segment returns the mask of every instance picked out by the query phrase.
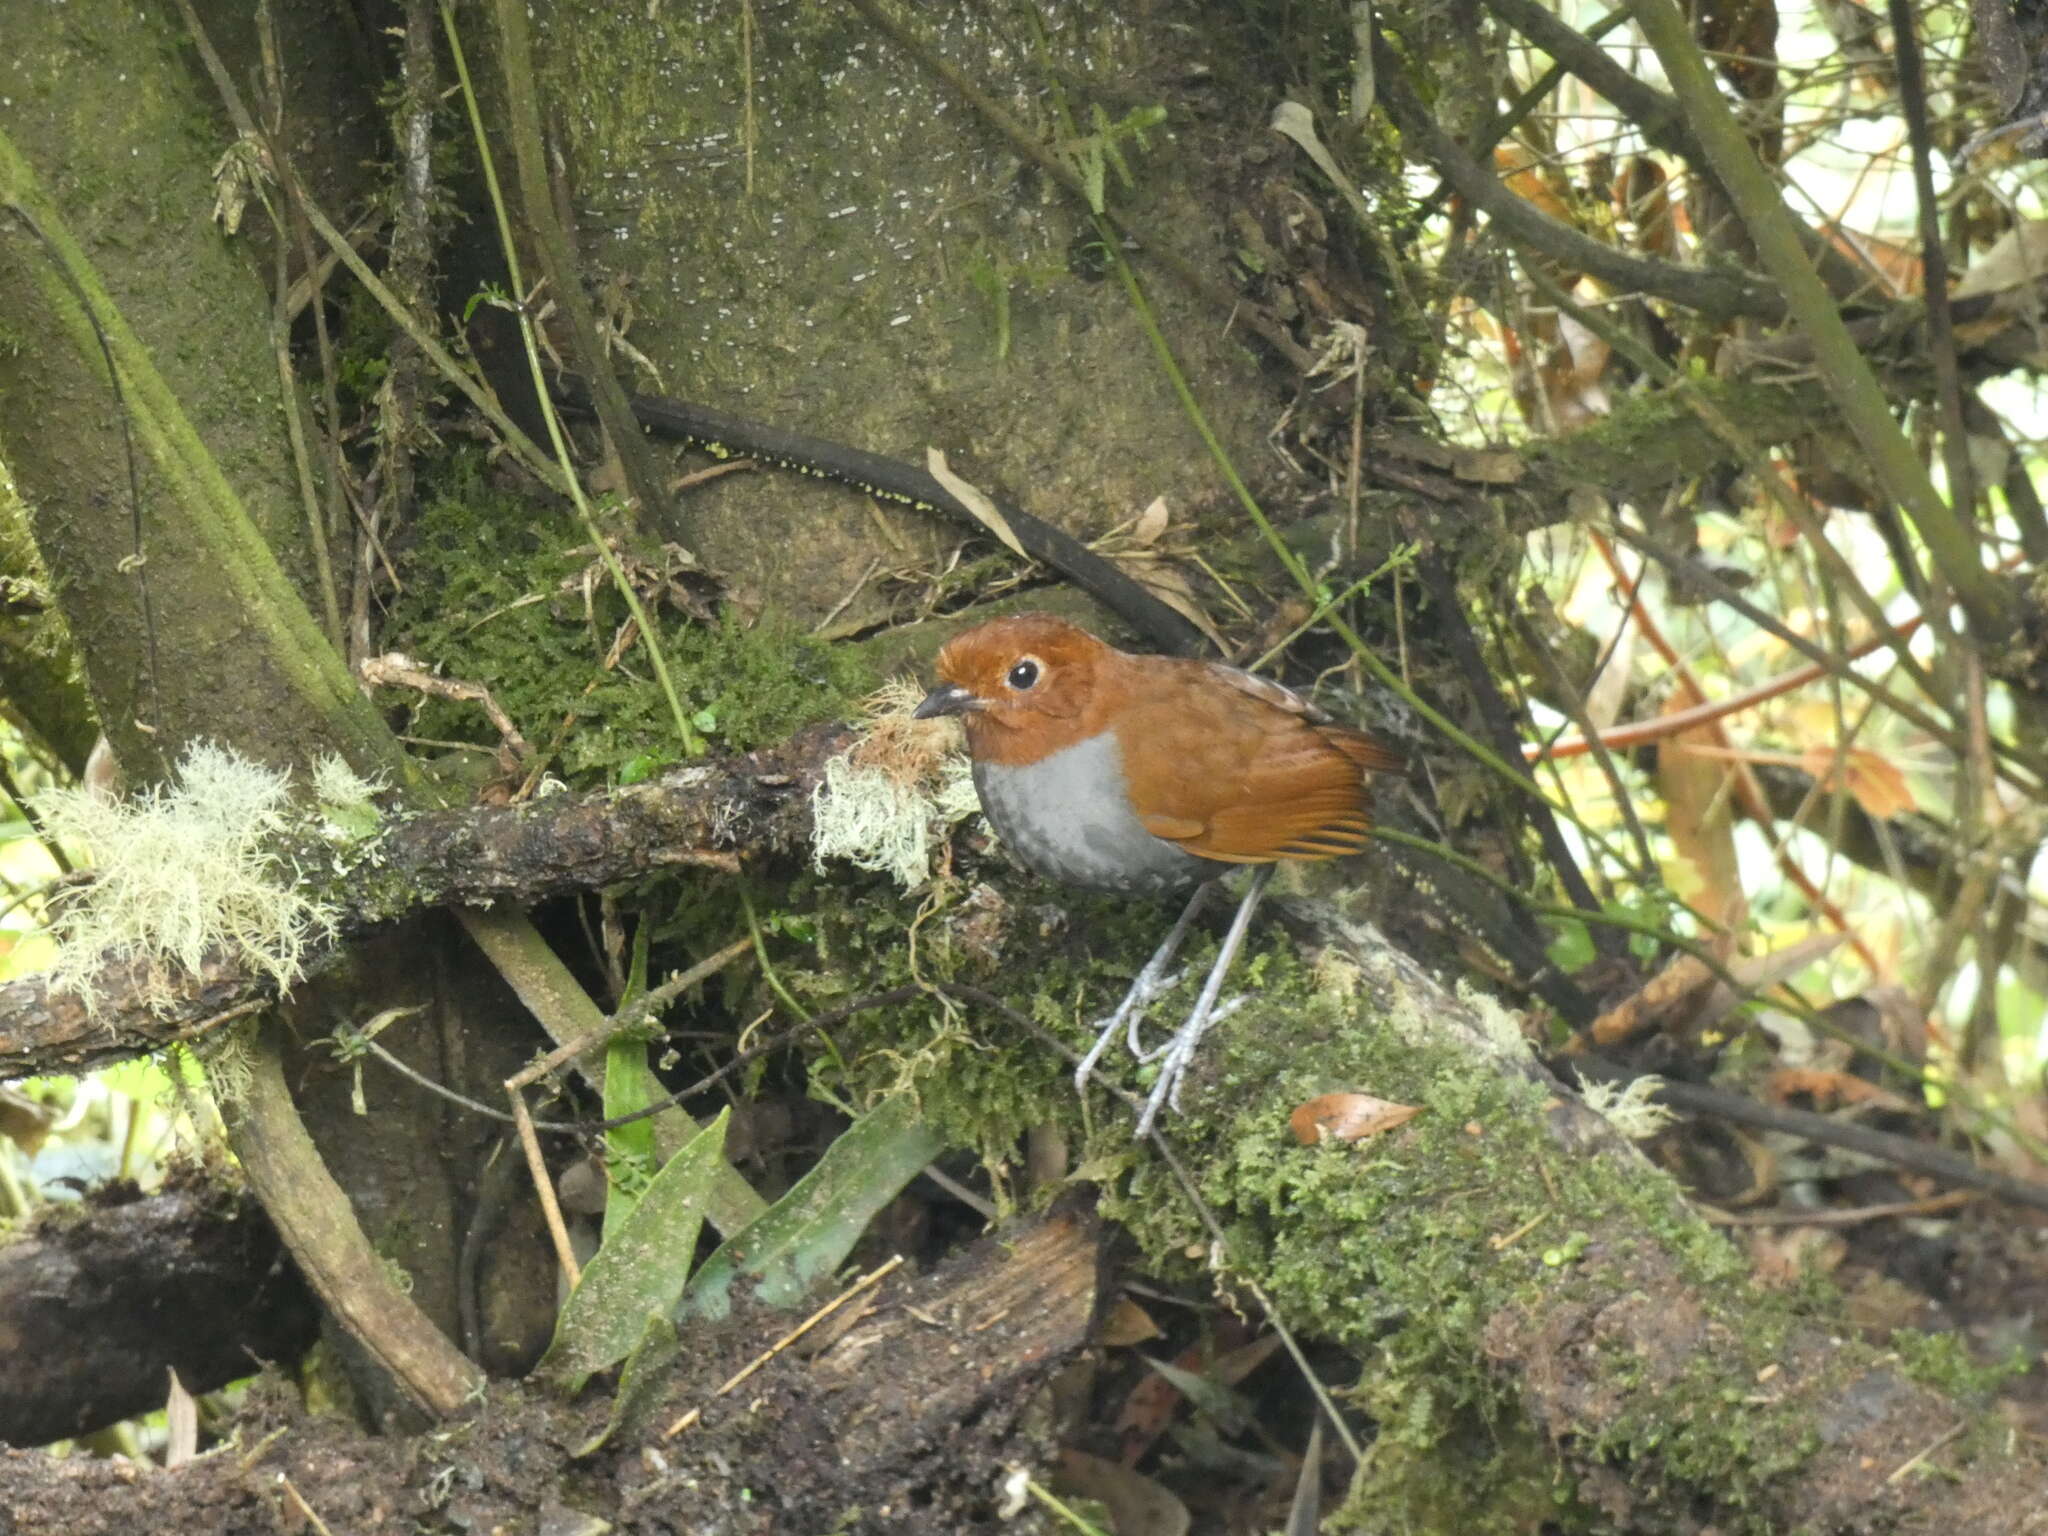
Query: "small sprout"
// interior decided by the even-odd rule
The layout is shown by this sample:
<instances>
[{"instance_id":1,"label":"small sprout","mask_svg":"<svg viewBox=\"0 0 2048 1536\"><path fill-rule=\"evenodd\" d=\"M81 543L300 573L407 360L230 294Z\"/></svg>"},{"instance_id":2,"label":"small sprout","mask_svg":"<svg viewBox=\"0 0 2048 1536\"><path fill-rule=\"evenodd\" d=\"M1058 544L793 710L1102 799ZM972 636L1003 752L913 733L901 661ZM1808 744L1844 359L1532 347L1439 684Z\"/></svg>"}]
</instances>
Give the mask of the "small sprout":
<instances>
[{"instance_id":1,"label":"small sprout","mask_svg":"<svg viewBox=\"0 0 2048 1536\"><path fill-rule=\"evenodd\" d=\"M667 753L651 751L639 754L629 759L620 769L617 780L621 786L629 786L649 780L675 760Z\"/></svg>"},{"instance_id":2,"label":"small sprout","mask_svg":"<svg viewBox=\"0 0 2048 1536\"><path fill-rule=\"evenodd\" d=\"M1590 1246L1592 1241L1590 1234L1582 1230L1574 1230L1562 1244L1546 1249L1542 1255L1542 1264L1554 1268L1560 1268L1576 1262Z\"/></svg>"}]
</instances>

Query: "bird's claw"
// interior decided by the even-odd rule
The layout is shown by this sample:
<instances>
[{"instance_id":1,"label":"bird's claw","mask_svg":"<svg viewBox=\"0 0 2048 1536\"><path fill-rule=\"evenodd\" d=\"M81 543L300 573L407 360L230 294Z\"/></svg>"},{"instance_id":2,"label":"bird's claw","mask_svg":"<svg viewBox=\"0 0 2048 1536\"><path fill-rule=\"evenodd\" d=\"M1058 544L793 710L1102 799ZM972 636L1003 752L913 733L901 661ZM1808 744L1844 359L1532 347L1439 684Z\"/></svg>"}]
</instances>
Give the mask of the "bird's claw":
<instances>
[{"instance_id":1,"label":"bird's claw","mask_svg":"<svg viewBox=\"0 0 2048 1536\"><path fill-rule=\"evenodd\" d=\"M1212 1027L1238 1011L1250 998L1238 996L1214 1004L1205 1011L1200 1007L1173 1036L1147 1059L1164 1058L1157 1077L1140 1115L1135 1134L1141 1140L1150 1133L1162 1108L1169 1106L1177 1113L1182 1109L1181 1096L1188 1069L1201 1040Z\"/></svg>"},{"instance_id":2,"label":"bird's claw","mask_svg":"<svg viewBox=\"0 0 2048 1536\"><path fill-rule=\"evenodd\" d=\"M1125 1030L1131 1054L1141 1062L1152 1059L1143 1049L1139 1034L1146 1012L1152 1002L1177 986L1185 974L1181 970L1162 976L1149 964L1134 980L1129 991L1113 1013L1093 1023L1098 1037L1075 1071L1074 1079L1077 1090L1084 1089L1098 1061L1120 1028Z\"/></svg>"}]
</instances>

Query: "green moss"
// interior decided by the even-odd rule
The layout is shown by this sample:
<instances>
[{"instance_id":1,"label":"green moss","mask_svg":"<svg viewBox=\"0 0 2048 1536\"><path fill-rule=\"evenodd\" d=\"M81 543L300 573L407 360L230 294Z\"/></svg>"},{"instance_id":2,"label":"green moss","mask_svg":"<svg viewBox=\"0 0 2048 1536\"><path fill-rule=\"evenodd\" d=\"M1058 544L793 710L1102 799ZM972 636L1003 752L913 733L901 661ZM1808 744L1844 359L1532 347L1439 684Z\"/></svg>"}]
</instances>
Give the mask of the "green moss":
<instances>
[{"instance_id":1,"label":"green moss","mask_svg":"<svg viewBox=\"0 0 2048 1536\"><path fill-rule=\"evenodd\" d=\"M1777 388L1748 381L1690 378L1673 387L1619 400L1613 414L1566 436L1530 446L1531 459L1581 483L1601 486L1611 494L1636 499L1657 499L1674 483L1709 474L1727 460L1728 446L1689 405L1682 391L1706 401L1759 444L1768 446L1801 435L1821 423L1825 399L1815 392Z\"/></svg>"},{"instance_id":2,"label":"green moss","mask_svg":"<svg viewBox=\"0 0 2048 1536\"><path fill-rule=\"evenodd\" d=\"M681 758L671 712L637 643L610 668L604 665L628 616L577 522L569 515L490 488L473 456L456 459L423 507L403 567L406 589L393 604L390 631L395 645L445 676L485 685L533 746L553 753L553 769L576 784L642 775ZM815 639L771 617L749 626L729 612L712 624L691 620L657 608L662 644L685 711L716 750L744 750L783 738L802 724L847 716L875 679L854 652ZM421 738L495 746L496 736L477 704L424 697L413 702L410 732Z\"/></svg>"},{"instance_id":3,"label":"green moss","mask_svg":"<svg viewBox=\"0 0 2048 1536\"><path fill-rule=\"evenodd\" d=\"M2016 1344L2005 1358L1986 1363L1973 1352L1965 1335L1959 1332L1932 1334L1912 1329L1896 1329L1889 1341L1909 1377L1949 1395L1965 1400L1987 1398L2005 1384L2030 1370L2031 1358L2024 1347Z\"/></svg>"},{"instance_id":4,"label":"green moss","mask_svg":"<svg viewBox=\"0 0 2048 1536\"><path fill-rule=\"evenodd\" d=\"M1271 930L1236 981L1258 998L1209 1037L1172 1135L1226 1238L1221 1250L1162 1162L1128 1141L1128 1117L1072 1095L1065 1061L986 1011L923 1005L859 1016L837 1032L845 1071L822 1059L815 1069L851 1098L907 1084L941 1132L1002 1165L1026 1125L1064 1125L1107 1213L1132 1231L1154 1271L1199 1286L1254 1281L1298 1334L1341 1345L1362 1367L1343 1394L1374 1423L1371 1449L1334 1529L1406 1532L1521 1532L1541 1521L1592 1527L1543 1432L1573 1435L1578 1452L1616 1465L1646 1512L1707 1486L1729 1500L1727 1529L1815 1450L1813 1405L1873 1357L1853 1342L1817 1350L1829 1309L1813 1295L1757 1295L1738 1253L1691 1212L1667 1176L1626 1158L1572 1156L1551 1132L1544 1085L1477 1066L1463 1047L1440 1041L1410 999L1322 985L1285 937ZM970 981L996 992L1077 1045L1168 916L1148 903L1080 901L1022 881L1003 880L1007 919L999 945L963 941L973 904L956 891L923 912L881 882L792 887L791 907L820 904L802 923L811 950L786 978L819 1007L918 976ZM1356 1144L1299 1145L1287 1125L1291 1109L1314 1095L1350 1089L1424 1108L1394 1133ZM1536 1427L1524 1417L1517 1382L1492 1362L1519 1351L1582 1379L1596 1422ZM1107 1074L1133 1083L1130 1066L1113 1054ZM1169 1020L1185 996L1156 1005Z\"/></svg>"}]
</instances>

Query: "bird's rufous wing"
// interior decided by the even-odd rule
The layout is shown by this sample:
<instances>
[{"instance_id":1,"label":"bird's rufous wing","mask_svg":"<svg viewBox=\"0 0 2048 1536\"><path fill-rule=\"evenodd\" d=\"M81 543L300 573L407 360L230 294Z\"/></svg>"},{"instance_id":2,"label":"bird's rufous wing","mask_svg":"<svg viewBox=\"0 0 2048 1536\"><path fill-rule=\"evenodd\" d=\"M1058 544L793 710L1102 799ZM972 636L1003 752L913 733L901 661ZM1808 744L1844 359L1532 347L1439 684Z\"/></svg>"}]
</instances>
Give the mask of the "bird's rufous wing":
<instances>
[{"instance_id":1,"label":"bird's rufous wing","mask_svg":"<svg viewBox=\"0 0 2048 1536\"><path fill-rule=\"evenodd\" d=\"M1368 772L1399 770L1402 759L1363 734L1334 724L1291 690L1233 669L1209 664L1164 662L1147 657L1138 670L1116 679L1120 706L1113 712L1133 808L1148 831L1200 856L1224 862L1257 863L1325 858L1362 849L1370 828Z\"/></svg>"}]
</instances>

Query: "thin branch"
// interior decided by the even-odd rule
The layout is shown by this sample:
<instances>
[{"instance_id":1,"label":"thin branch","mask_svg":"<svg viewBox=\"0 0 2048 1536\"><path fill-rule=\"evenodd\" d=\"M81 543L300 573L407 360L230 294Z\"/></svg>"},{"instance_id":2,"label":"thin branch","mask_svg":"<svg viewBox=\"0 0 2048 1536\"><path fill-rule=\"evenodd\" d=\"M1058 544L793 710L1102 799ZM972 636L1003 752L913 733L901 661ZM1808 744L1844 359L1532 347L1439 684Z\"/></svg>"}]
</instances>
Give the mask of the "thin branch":
<instances>
[{"instance_id":1,"label":"thin branch","mask_svg":"<svg viewBox=\"0 0 2048 1536\"><path fill-rule=\"evenodd\" d=\"M1963 1188L1981 1190L2009 1202L2048 1212L2048 1182L2022 1178L1980 1165L1965 1156L1927 1143L1880 1131L1836 1117L1765 1104L1741 1094L1697 1083L1659 1079L1652 1097L1678 1110L1708 1115L1758 1129L1792 1134L1821 1144L1861 1152L1893 1166L1930 1175ZM1631 1082L1645 1075L1638 1070L1590 1056L1577 1056L1570 1065L1584 1077L1616 1083Z\"/></svg>"},{"instance_id":2,"label":"thin branch","mask_svg":"<svg viewBox=\"0 0 2048 1536\"><path fill-rule=\"evenodd\" d=\"M1409 148L1432 165L1459 194L1486 213L1509 238L1571 269L1593 276L1620 293L1639 293L1661 298L1716 319L1744 317L1776 319L1784 313L1783 301L1769 286L1747 275L1628 256L1609 244L1594 239L1554 219L1504 185L1492 171L1473 160L1399 81L1392 58L1383 63L1384 105Z\"/></svg>"},{"instance_id":3,"label":"thin branch","mask_svg":"<svg viewBox=\"0 0 2048 1536\"><path fill-rule=\"evenodd\" d=\"M1975 478L1969 458L1949 294L1947 258L1940 225L1940 207L1934 183L1924 64L1912 0L1888 0L1901 105L1910 138L1929 340L1937 382L1944 464L1951 504L1967 518L1976 501Z\"/></svg>"},{"instance_id":4,"label":"thin branch","mask_svg":"<svg viewBox=\"0 0 2048 1536\"><path fill-rule=\"evenodd\" d=\"M1974 540L1935 489L1926 469L1895 422L1890 404L1798 238L1794 220L1719 91L1687 23L1673 0L1639 0L1637 18L1769 271L1783 291L1785 305L1814 345L1817 368L1839 411L1867 455L1871 474L1912 521L1936 566L1952 588L1981 644L2004 645L2013 634L2018 615L2015 594L1979 561Z\"/></svg>"},{"instance_id":5,"label":"thin branch","mask_svg":"<svg viewBox=\"0 0 2048 1536\"><path fill-rule=\"evenodd\" d=\"M845 741L837 729L813 729L784 746L737 760L697 764L640 785L588 796L558 795L531 804L434 812L393 821L376 837L342 847L311 841L295 855L309 887L336 908L340 941L430 907L526 904L689 865L732 869L738 853L766 854L797 845L809 837L809 796L825 759ZM83 1071L159 1048L186 1029L239 1005L276 994L269 982L217 954L184 980L172 1006L152 1009L150 962L112 958L102 970L97 1011L36 975L0 987L0 1078ZM332 961L331 950L309 962L315 970Z\"/></svg>"}]
</instances>

